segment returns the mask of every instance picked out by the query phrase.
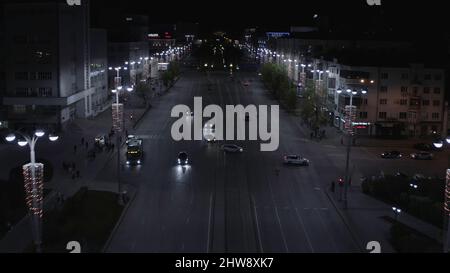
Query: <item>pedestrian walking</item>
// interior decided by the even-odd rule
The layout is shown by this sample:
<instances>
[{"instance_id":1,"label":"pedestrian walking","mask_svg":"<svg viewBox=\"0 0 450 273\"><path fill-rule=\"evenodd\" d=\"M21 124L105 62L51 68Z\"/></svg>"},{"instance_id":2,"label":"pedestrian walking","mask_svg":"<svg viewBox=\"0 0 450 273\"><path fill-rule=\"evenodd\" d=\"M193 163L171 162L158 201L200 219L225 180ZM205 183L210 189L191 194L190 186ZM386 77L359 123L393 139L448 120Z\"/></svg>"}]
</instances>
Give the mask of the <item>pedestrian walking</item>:
<instances>
[{"instance_id":1,"label":"pedestrian walking","mask_svg":"<svg viewBox=\"0 0 450 273\"><path fill-rule=\"evenodd\" d=\"M315 133L311 132L310 137L311 140L313 140L314 134Z\"/></svg>"},{"instance_id":2,"label":"pedestrian walking","mask_svg":"<svg viewBox=\"0 0 450 273\"><path fill-rule=\"evenodd\" d=\"M332 181L331 184L331 189L330 189L332 193L335 193L335 188L336 184L335 186L335 181Z\"/></svg>"},{"instance_id":3,"label":"pedestrian walking","mask_svg":"<svg viewBox=\"0 0 450 273\"><path fill-rule=\"evenodd\" d=\"M80 176L80 172L78 169L76 172L76 176L79 180Z\"/></svg>"},{"instance_id":4,"label":"pedestrian walking","mask_svg":"<svg viewBox=\"0 0 450 273\"><path fill-rule=\"evenodd\" d=\"M84 145L85 140L83 136L81 139L81 145Z\"/></svg>"},{"instance_id":5,"label":"pedestrian walking","mask_svg":"<svg viewBox=\"0 0 450 273\"><path fill-rule=\"evenodd\" d=\"M90 149L89 148L89 144L86 140L85 147L86 145L86 150Z\"/></svg>"},{"instance_id":6,"label":"pedestrian walking","mask_svg":"<svg viewBox=\"0 0 450 273\"><path fill-rule=\"evenodd\" d=\"M74 151L74 154L76 154L77 150L77 145L74 145L74 149L73 147Z\"/></svg>"}]
</instances>

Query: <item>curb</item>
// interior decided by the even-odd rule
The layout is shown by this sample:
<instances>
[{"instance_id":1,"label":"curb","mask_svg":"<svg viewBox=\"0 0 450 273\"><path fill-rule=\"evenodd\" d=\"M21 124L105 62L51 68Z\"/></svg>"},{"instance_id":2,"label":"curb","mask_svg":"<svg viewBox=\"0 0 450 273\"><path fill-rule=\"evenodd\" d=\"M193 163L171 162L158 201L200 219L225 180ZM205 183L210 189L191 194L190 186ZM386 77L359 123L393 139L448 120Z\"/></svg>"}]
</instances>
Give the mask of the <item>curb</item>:
<instances>
[{"instance_id":1,"label":"curb","mask_svg":"<svg viewBox=\"0 0 450 273\"><path fill-rule=\"evenodd\" d=\"M364 253L364 248L361 244L361 240L356 234L353 230L346 217L339 207L336 203L332 196L331 197L327 189L324 192L330 201L333 205L336 211L344 223L347 229L348 229L353 240L356 245L361 253Z\"/></svg>"},{"instance_id":2,"label":"curb","mask_svg":"<svg viewBox=\"0 0 450 273\"><path fill-rule=\"evenodd\" d=\"M129 208L136 198L137 192L135 189L133 195L131 198L124 208L120 217L116 223L112 231L111 232L109 237L102 249L101 253L105 253L107 249L108 249L110 245L112 240L116 233L118 228L121 224L126 215Z\"/></svg>"},{"instance_id":3,"label":"curb","mask_svg":"<svg viewBox=\"0 0 450 273\"><path fill-rule=\"evenodd\" d=\"M141 116L135 123L133 126L134 131L138 126L139 126L141 122L148 113L153 107L150 105L144 112ZM166 89L163 94L165 94L172 89L175 85L180 79L181 77L179 76L174 82L174 84Z\"/></svg>"}]
</instances>

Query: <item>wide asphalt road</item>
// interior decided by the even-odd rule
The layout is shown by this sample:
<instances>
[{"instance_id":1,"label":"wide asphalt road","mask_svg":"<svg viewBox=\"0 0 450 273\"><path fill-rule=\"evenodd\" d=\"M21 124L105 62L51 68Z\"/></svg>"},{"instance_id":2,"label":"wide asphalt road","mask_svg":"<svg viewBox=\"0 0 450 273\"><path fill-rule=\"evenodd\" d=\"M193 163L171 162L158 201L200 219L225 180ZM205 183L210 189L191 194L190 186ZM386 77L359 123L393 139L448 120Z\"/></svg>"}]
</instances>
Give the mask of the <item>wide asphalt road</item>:
<instances>
[{"instance_id":1,"label":"wide asphalt road","mask_svg":"<svg viewBox=\"0 0 450 273\"><path fill-rule=\"evenodd\" d=\"M171 127L175 119L169 118L173 105L184 104L193 107L194 96L203 96L203 104L233 105L242 104L270 105L278 104L265 93L255 73L237 73L233 82L227 72L213 72L208 75L195 71L188 71L170 92L158 100L135 133L144 138L146 158L142 167L125 168L122 181L137 187L137 194L108 247L107 252L155 253L184 252L205 253L234 253L261 252L265 253L356 252L360 251L350 231L344 223L326 193L330 181L343 174L343 165L334 163L344 161L344 154L334 154L332 149L307 140L305 134L291 116L280 110L280 148L274 152L260 152L260 141L226 142L241 145L246 151L241 154L225 154L218 149L222 143L209 145L202 141L172 141ZM310 167L284 167L281 160L285 154L300 154L310 159L312 163ZM115 182L115 164L111 161L98 176L96 180ZM192 165L184 170L175 164L179 151L188 151ZM252 79L250 87L243 86L241 82ZM208 82L212 83L212 89L208 90Z\"/></svg>"}]
</instances>

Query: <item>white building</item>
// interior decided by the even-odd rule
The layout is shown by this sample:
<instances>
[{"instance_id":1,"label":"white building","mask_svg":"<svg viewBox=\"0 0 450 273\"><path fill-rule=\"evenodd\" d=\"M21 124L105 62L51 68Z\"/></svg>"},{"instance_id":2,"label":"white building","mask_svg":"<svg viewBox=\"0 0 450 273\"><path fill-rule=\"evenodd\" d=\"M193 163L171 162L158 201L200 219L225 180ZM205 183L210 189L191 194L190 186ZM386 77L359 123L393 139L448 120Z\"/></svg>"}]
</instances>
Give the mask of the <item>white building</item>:
<instances>
[{"instance_id":1,"label":"white building","mask_svg":"<svg viewBox=\"0 0 450 273\"><path fill-rule=\"evenodd\" d=\"M303 70L306 80L314 83L317 91L319 86L327 92L322 92L324 109L328 110L331 118L330 123L343 130L345 126L345 106L350 105L350 97L345 90L358 91L358 94L353 96L353 105L357 107L355 127L360 135L387 136L395 137L402 136L447 135L445 112L445 69L428 67L423 64L411 64L393 55L371 58L366 55L356 56L356 58L327 61L323 59L308 59L304 57L297 51L269 51L268 57L262 58L283 65L286 69L291 80L296 83L301 82ZM398 64L391 63L398 59ZM338 94L339 89L344 92ZM367 94L362 94L363 89ZM365 63L364 67L360 63Z\"/></svg>"}]
</instances>

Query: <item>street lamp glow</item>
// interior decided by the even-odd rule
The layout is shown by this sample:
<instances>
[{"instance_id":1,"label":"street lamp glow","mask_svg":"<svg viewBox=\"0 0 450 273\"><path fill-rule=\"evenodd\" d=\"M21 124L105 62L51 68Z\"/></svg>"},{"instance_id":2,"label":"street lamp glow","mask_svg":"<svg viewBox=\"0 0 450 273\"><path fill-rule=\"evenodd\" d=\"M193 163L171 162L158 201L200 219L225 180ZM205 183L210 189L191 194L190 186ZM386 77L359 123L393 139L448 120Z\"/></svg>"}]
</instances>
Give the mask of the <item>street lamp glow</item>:
<instances>
[{"instance_id":1,"label":"street lamp glow","mask_svg":"<svg viewBox=\"0 0 450 273\"><path fill-rule=\"evenodd\" d=\"M367 94L367 90L362 90L361 93L363 94Z\"/></svg>"},{"instance_id":2,"label":"street lamp glow","mask_svg":"<svg viewBox=\"0 0 450 273\"><path fill-rule=\"evenodd\" d=\"M35 132L35 136L39 137L43 137L45 134L45 132L41 130L38 130Z\"/></svg>"},{"instance_id":3,"label":"street lamp glow","mask_svg":"<svg viewBox=\"0 0 450 273\"><path fill-rule=\"evenodd\" d=\"M133 90L133 88L129 87L127 89L128 92L132 92Z\"/></svg>"},{"instance_id":4,"label":"street lamp glow","mask_svg":"<svg viewBox=\"0 0 450 273\"><path fill-rule=\"evenodd\" d=\"M114 89L110 91L115 94L116 93L118 92L116 91L118 90Z\"/></svg>"},{"instance_id":5,"label":"street lamp glow","mask_svg":"<svg viewBox=\"0 0 450 273\"><path fill-rule=\"evenodd\" d=\"M342 89L338 89L336 92L339 94L343 93L342 92Z\"/></svg>"},{"instance_id":6,"label":"street lamp glow","mask_svg":"<svg viewBox=\"0 0 450 273\"><path fill-rule=\"evenodd\" d=\"M16 138L17 137L13 134L9 134L5 139L9 142L13 142Z\"/></svg>"},{"instance_id":7,"label":"street lamp glow","mask_svg":"<svg viewBox=\"0 0 450 273\"><path fill-rule=\"evenodd\" d=\"M441 149L443 147L443 143L444 142L441 141L437 142L433 143L433 145L436 147L434 148Z\"/></svg>"},{"instance_id":8,"label":"street lamp glow","mask_svg":"<svg viewBox=\"0 0 450 273\"><path fill-rule=\"evenodd\" d=\"M446 140L447 143L450 144L450 137L447 137Z\"/></svg>"},{"instance_id":9,"label":"street lamp glow","mask_svg":"<svg viewBox=\"0 0 450 273\"><path fill-rule=\"evenodd\" d=\"M50 135L49 136L49 140L53 142L57 141L59 138L59 136L52 134Z\"/></svg>"},{"instance_id":10,"label":"street lamp glow","mask_svg":"<svg viewBox=\"0 0 450 273\"><path fill-rule=\"evenodd\" d=\"M351 89L347 89L346 91L347 93L351 93L353 91Z\"/></svg>"},{"instance_id":11,"label":"street lamp glow","mask_svg":"<svg viewBox=\"0 0 450 273\"><path fill-rule=\"evenodd\" d=\"M29 143L25 140L19 140L18 143L19 146L23 147L27 145Z\"/></svg>"},{"instance_id":12,"label":"street lamp glow","mask_svg":"<svg viewBox=\"0 0 450 273\"><path fill-rule=\"evenodd\" d=\"M355 91L352 92L353 95L357 95L357 92Z\"/></svg>"}]
</instances>

